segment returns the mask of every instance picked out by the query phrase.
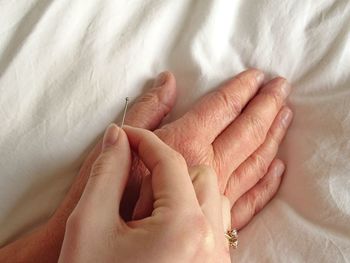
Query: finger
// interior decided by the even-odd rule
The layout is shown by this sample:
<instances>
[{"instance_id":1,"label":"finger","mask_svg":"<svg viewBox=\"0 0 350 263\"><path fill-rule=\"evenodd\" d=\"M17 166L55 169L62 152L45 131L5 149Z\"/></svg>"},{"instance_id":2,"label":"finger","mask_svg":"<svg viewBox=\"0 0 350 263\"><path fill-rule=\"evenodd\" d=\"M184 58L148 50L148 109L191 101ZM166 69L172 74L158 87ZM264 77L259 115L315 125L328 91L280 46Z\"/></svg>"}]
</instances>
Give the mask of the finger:
<instances>
[{"instance_id":1,"label":"finger","mask_svg":"<svg viewBox=\"0 0 350 263\"><path fill-rule=\"evenodd\" d=\"M229 179L225 190L225 194L229 199L232 206L236 200L257 183L267 172L268 168L275 157L278 151L279 146L282 141L291 122L293 115L292 111L287 107L283 107L275 119L267 135L265 142L233 172Z\"/></svg>"},{"instance_id":2,"label":"finger","mask_svg":"<svg viewBox=\"0 0 350 263\"><path fill-rule=\"evenodd\" d=\"M126 115L125 120L125 124L130 126L142 128L150 130L154 130L158 127L165 116L170 112L174 105L176 100L176 81L174 75L170 72L167 71L160 74L155 81L152 89L145 94L140 97L136 102L129 110Z\"/></svg>"},{"instance_id":3,"label":"finger","mask_svg":"<svg viewBox=\"0 0 350 263\"><path fill-rule=\"evenodd\" d=\"M222 215L224 230L225 232L230 229L231 229L231 205L229 200L226 196L222 195L221 194L221 199Z\"/></svg>"},{"instance_id":4,"label":"finger","mask_svg":"<svg viewBox=\"0 0 350 263\"><path fill-rule=\"evenodd\" d=\"M290 92L291 87L285 79L281 78L276 78L266 84L266 85L252 101L248 104L246 108L238 118L214 141L213 146L215 154L215 160L221 175L222 174L228 176L225 178L220 178L220 189L225 189L229 175L261 145L265 140L268 131L273 121L280 110L285 100Z\"/></svg>"},{"instance_id":5,"label":"finger","mask_svg":"<svg viewBox=\"0 0 350 263\"><path fill-rule=\"evenodd\" d=\"M217 180L217 176L215 170L209 166L201 165L191 167L189 171L198 202L203 213L207 221L211 226L214 231L213 231L218 249L224 249L227 254L229 250L229 247L226 239L224 235L225 231L228 229L224 224L224 220L227 224L227 220L230 220L230 206L226 207L225 221L223 215L224 203L222 203L222 196L219 191Z\"/></svg>"},{"instance_id":6,"label":"finger","mask_svg":"<svg viewBox=\"0 0 350 263\"><path fill-rule=\"evenodd\" d=\"M137 220L142 219L148 217L152 214L153 208L154 197L153 196L152 185L151 176L147 175L142 178L142 184L140 190L140 194L137 202L134 209L132 218L133 220Z\"/></svg>"},{"instance_id":7,"label":"finger","mask_svg":"<svg viewBox=\"0 0 350 263\"><path fill-rule=\"evenodd\" d=\"M276 193L279 187L285 167L282 161L275 159L272 163L267 174L251 189L241 197L237 201L234 205L231 210L231 216L232 228L240 229L246 225L272 198Z\"/></svg>"},{"instance_id":8,"label":"finger","mask_svg":"<svg viewBox=\"0 0 350 263\"><path fill-rule=\"evenodd\" d=\"M232 229L231 228L231 206L229 201L227 197L223 195L221 195L221 202L222 214L223 230L220 232L226 234L228 230ZM225 236L225 235L222 234L223 247L224 247L228 254L229 252L230 254L230 247L229 242Z\"/></svg>"},{"instance_id":9,"label":"finger","mask_svg":"<svg viewBox=\"0 0 350 263\"><path fill-rule=\"evenodd\" d=\"M140 97L132 107L128 111L125 118L125 124L130 126L153 130L159 126L166 115L170 112L174 105L176 100L176 81L174 75L170 72L167 71L160 74L154 82L153 87L150 91ZM143 177L142 169L132 170L121 205L121 214L124 219L128 221L132 218L134 212L138 213L139 209L142 209L142 203L139 203L138 208L134 209L136 201L144 199L138 199L139 193L141 194L142 188L140 188ZM132 167L139 167L144 165L138 165L139 160L133 159L133 163ZM153 209L151 206L151 213Z\"/></svg>"},{"instance_id":10,"label":"finger","mask_svg":"<svg viewBox=\"0 0 350 263\"><path fill-rule=\"evenodd\" d=\"M167 205L182 206L187 202L192 203L196 203L196 198L188 172L186 163L182 155L172 149L158 138L155 134L149 131L137 128L133 128L126 125L124 129L128 137L130 145L140 158L151 173L153 194L156 201L155 206Z\"/></svg>"},{"instance_id":11,"label":"finger","mask_svg":"<svg viewBox=\"0 0 350 263\"><path fill-rule=\"evenodd\" d=\"M102 152L93 165L91 173L81 199L78 204L81 210L83 206L85 211L91 211L91 213L107 215L112 215L114 219L118 213L120 201L123 193L130 170L131 160L131 153L127 137L124 131L114 124L111 124L106 131L103 140Z\"/></svg>"},{"instance_id":12,"label":"finger","mask_svg":"<svg viewBox=\"0 0 350 263\"><path fill-rule=\"evenodd\" d=\"M204 214L214 229L215 228L221 231L215 231L222 233L223 229L222 225L221 200L221 195L219 192L216 173L211 167L203 165L200 165L189 168L189 172L198 202Z\"/></svg>"},{"instance_id":13,"label":"finger","mask_svg":"<svg viewBox=\"0 0 350 263\"><path fill-rule=\"evenodd\" d=\"M170 111L174 105L176 100L176 81L174 75L169 72L162 72L157 78L153 85L153 88L139 98L129 109L126 115L125 122L127 125L152 130L158 127L162 120ZM59 214L66 214L59 217L67 217L74 208L81 196L91 171L92 166L95 161L101 152L102 146L102 141L101 139L91 151L80 168L79 175L73 184L67 196L62 204L64 208Z\"/></svg>"},{"instance_id":14,"label":"finger","mask_svg":"<svg viewBox=\"0 0 350 263\"><path fill-rule=\"evenodd\" d=\"M201 134L204 138L197 138L197 139L212 143L217 136L237 117L248 102L255 94L264 81L264 75L261 71L254 69L250 69L243 72L226 82L218 89L203 97L189 112L185 114L181 120L185 128L189 125L206 132Z\"/></svg>"},{"instance_id":15,"label":"finger","mask_svg":"<svg viewBox=\"0 0 350 263\"><path fill-rule=\"evenodd\" d=\"M152 130L158 127L162 121L163 117L167 115L174 106L176 98L176 83L175 78L171 72L162 72L154 83L153 88L139 98L129 109L126 115L125 122L128 125ZM77 176L64 200L56 212L54 217L58 223L64 225L68 217L75 207L80 198L85 187L91 171L92 165L101 153L102 145L102 140L100 140L91 151L83 163ZM126 191L133 193L136 191ZM131 185L135 185L133 182ZM132 198L128 198L129 201Z\"/></svg>"}]
</instances>

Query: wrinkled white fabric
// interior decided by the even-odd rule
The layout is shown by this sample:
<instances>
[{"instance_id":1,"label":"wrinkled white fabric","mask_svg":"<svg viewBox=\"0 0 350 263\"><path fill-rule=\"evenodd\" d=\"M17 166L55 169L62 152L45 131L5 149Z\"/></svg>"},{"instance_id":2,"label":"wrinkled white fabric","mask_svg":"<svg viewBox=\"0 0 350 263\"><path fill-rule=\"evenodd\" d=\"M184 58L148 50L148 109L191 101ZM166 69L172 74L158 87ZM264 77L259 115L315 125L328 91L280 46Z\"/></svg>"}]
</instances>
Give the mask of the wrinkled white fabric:
<instances>
[{"instance_id":1,"label":"wrinkled white fabric","mask_svg":"<svg viewBox=\"0 0 350 263\"><path fill-rule=\"evenodd\" d=\"M177 77L179 93L178 102L169 120L174 120L190 107L198 97L215 88L220 82L249 67L264 69L268 76L283 75L294 84L290 104L295 113L295 119L281 150L281 158L286 161L288 166L281 189L274 200L241 232L239 249L232 253L234 262L350 262L350 256L350 6L348 0L313 0L293 1L285 0L241 1L215 0L192 1L188 0L165 1L149 0L103 0L99 1L73 0L28 0L12 1L0 0L0 188L0 244L4 244L48 218L65 194L87 152L109 123L120 116L126 95L133 98L142 93L146 82L165 69L173 71Z\"/></svg>"}]
</instances>

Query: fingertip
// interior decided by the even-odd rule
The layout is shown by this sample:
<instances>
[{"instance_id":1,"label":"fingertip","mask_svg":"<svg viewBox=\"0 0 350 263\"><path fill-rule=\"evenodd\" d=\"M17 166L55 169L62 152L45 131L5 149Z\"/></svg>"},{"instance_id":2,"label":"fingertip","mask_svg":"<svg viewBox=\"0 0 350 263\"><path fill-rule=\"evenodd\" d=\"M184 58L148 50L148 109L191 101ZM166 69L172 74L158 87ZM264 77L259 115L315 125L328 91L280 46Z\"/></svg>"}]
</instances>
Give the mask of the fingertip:
<instances>
[{"instance_id":1,"label":"fingertip","mask_svg":"<svg viewBox=\"0 0 350 263\"><path fill-rule=\"evenodd\" d=\"M264 72L256 68L250 68L238 74L236 77L239 78L255 79L256 86L260 86L264 83L265 77L265 76Z\"/></svg>"},{"instance_id":2,"label":"fingertip","mask_svg":"<svg viewBox=\"0 0 350 263\"><path fill-rule=\"evenodd\" d=\"M265 76L264 72L256 68L249 68L248 70L254 74L258 84L260 85L263 84L265 77Z\"/></svg>"},{"instance_id":3,"label":"fingertip","mask_svg":"<svg viewBox=\"0 0 350 263\"><path fill-rule=\"evenodd\" d=\"M134 144L132 143L133 139L132 141L133 135L136 131L137 132L138 129L141 129L139 128L137 128L129 125L123 125L122 129L125 133L129 141L130 145Z\"/></svg>"},{"instance_id":4,"label":"fingertip","mask_svg":"<svg viewBox=\"0 0 350 263\"><path fill-rule=\"evenodd\" d=\"M169 71L165 71L161 73L160 73L157 78L154 85L157 89L157 94L159 99L161 103L167 107L166 111L164 115L166 115L174 105L176 101L177 92L176 85L176 80L174 75Z\"/></svg>"},{"instance_id":5,"label":"fingertip","mask_svg":"<svg viewBox=\"0 0 350 263\"><path fill-rule=\"evenodd\" d=\"M281 110L281 123L284 128L288 128L290 125L293 118L293 111L287 106L283 106L283 108Z\"/></svg>"},{"instance_id":6,"label":"fingertip","mask_svg":"<svg viewBox=\"0 0 350 263\"><path fill-rule=\"evenodd\" d=\"M282 97L283 101L284 100L288 97L291 92L292 87L291 85L286 78L279 76L275 78L274 78L267 83L262 90L262 91L266 92L271 91L278 91Z\"/></svg>"},{"instance_id":7,"label":"fingertip","mask_svg":"<svg viewBox=\"0 0 350 263\"><path fill-rule=\"evenodd\" d=\"M128 133L131 133L144 130L144 131L148 131L142 128L136 127L129 125L123 125L123 127L121 128L128 136Z\"/></svg>"},{"instance_id":8,"label":"fingertip","mask_svg":"<svg viewBox=\"0 0 350 263\"><path fill-rule=\"evenodd\" d=\"M141 128L135 127L128 125L123 125L122 129L128 137L137 133L143 132L146 133L151 133L152 135L152 132L148 130Z\"/></svg>"},{"instance_id":9,"label":"fingertip","mask_svg":"<svg viewBox=\"0 0 350 263\"><path fill-rule=\"evenodd\" d=\"M270 166L268 171L264 177L254 186L247 192L238 199L233 206L231 210L232 220L232 226L239 229L245 226L253 217L256 214L268 204L276 194L278 190L281 183L282 177L286 167L283 161L279 159L274 159Z\"/></svg>"},{"instance_id":10,"label":"fingertip","mask_svg":"<svg viewBox=\"0 0 350 263\"><path fill-rule=\"evenodd\" d=\"M103 142L102 147L103 145L103 150L111 146L113 146L117 143L120 129L116 124L112 123L106 128L106 130L104 134Z\"/></svg>"},{"instance_id":11,"label":"fingertip","mask_svg":"<svg viewBox=\"0 0 350 263\"><path fill-rule=\"evenodd\" d=\"M279 159L274 159L270 167L270 169L269 173L276 177L282 177L282 176L284 172L286 167L283 161Z\"/></svg>"},{"instance_id":12,"label":"fingertip","mask_svg":"<svg viewBox=\"0 0 350 263\"><path fill-rule=\"evenodd\" d=\"M129 143L132 149L136 151L140 154L140 152L143 148L144 147L140 147L145 143L149 146L154 144L155 141L160 140L153 132L145 129L124 125L123 128L127 137L129 141ZM142 149L139 149L139 147L142 148Z\"/></svg>"}]
</instances>

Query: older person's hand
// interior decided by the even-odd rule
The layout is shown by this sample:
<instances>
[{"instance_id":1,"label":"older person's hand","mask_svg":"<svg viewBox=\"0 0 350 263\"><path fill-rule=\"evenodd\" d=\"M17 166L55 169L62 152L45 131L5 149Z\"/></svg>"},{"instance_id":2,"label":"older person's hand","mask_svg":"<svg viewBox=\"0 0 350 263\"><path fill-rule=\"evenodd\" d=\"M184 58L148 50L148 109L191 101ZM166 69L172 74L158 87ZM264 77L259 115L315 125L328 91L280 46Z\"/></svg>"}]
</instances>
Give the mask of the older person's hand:
<instances>
[{"instance_id":1,"label":"older person's hand","mask_svg":"<svg viewBox=\"0 0 350 263\"><path fill-rule=\"evenodd\" d=\"M189 166L204 164L214 167L217 174L221 192L229 198L232 208L232 227L238 229L244 226L271 198L278 189L284 169L283 162L275 158L280 143L283 138L292 118L292 112L288 107L283 106L291 88L284 78L276 78L263 85L264 77L263 73L257 70L248 70L229 80L218 89L205 96L189 111L181 118L154 131L161 139L184 156ZM153 200L150 189L150 181L141 164L136 163L134 181L130 181L131 188L140 184L137 180L143 179L141 191L134 214L134 218L144 217L152 211ZM167 81L168 89L172 90L175 85L174 76L170 73L165 73L164 77ZM135 196L139 192L134 190L125 193ZM124 208L133 208L128 202ZM133 198L129 196L125 199L129 202Z\"/></svg>"},{"instance_id":2,"label":"older person's hand","mask_svg":"<svg viewBox=\"0 0 350 263\"><path fill-rule=\"evenodd\" d=\"M180 119L157 130L156 134L163 140L182 154L190 167L200 163L211 163L216 169L221 190L227 195L233 204L232 215L233 227L240 228L245 224L273 197L279 186L284 168L282 161L274 159L280 143L291 120L291 111L282 105L289 91L289 86L284 79L279 78L270 82L256 95L263 82L263 74L256 70L248 70L227 82L216 91L207 95L191 110ZM0 249L0 262L51 262L57 260L63 239L67 219L75 207L81 196L90 173L92 165L101 152L101 140L92 150L84 162L77 176L65 198L57 210L47 223L41 226L30 234ZM175 77L167 71L158 78L151 90L140 98L130 109L126 118L126 125L152 130L156 129L175 104L176 92ZM128 217L134 211L134 218L140 217L149 213L152 197L149 193L147 185L149 181L146 171L137 159L133 164L134 171L129 181L122 211ZM141 180L143 185L140 193ZM133 206L138 199L137 206ZM243 114L239 115L243 108Z\"/></svg>"}]
</instances>

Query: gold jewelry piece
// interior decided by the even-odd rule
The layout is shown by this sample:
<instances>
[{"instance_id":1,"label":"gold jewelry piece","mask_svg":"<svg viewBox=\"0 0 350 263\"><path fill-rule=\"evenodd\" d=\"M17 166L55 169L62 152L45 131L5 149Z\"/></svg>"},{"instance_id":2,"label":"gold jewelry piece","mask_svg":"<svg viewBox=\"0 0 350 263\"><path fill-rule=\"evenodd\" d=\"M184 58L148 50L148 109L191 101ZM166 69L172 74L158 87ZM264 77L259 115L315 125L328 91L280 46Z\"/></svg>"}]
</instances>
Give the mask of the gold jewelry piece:
<instances>
[{"instance_id":1,"label":"gold jewelry piece","mask_svg":"<svg viewBox=\"0 0 350 263\"><path fill-rule=\"evenodd\" d=\"M225 234L225 236L229 242L229 246L234 248L235 250L238 246L238 234L236 229L231 229L233 230L228 230Z\"/></svg>"}]
</instances>

